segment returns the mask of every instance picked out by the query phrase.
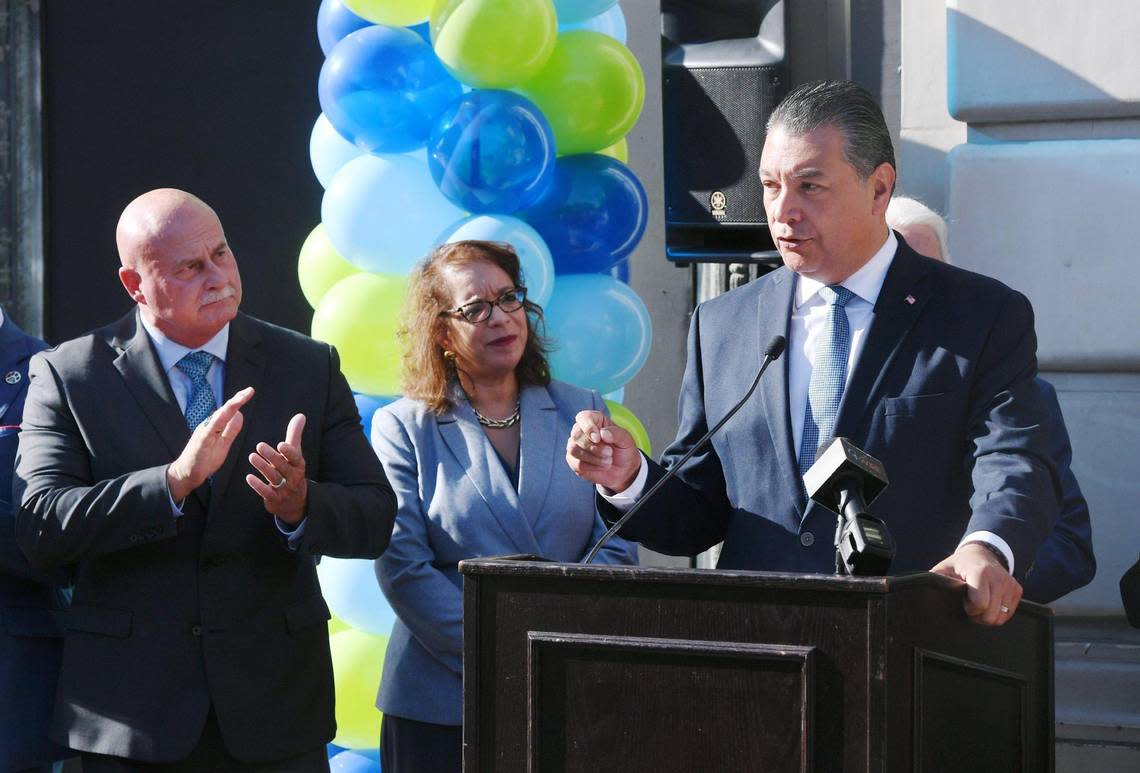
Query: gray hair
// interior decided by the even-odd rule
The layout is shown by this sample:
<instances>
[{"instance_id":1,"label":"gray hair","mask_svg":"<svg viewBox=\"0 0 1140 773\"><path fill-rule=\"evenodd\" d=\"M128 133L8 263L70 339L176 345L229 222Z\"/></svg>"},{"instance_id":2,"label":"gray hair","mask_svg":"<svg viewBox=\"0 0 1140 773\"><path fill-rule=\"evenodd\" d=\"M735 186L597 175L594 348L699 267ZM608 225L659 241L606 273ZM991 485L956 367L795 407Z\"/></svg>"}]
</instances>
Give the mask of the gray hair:
<instances>
[{"instance_id":1,"label":"gray hair","mask_svg":"<svg viewBox=\"0 0 1140 773\"><path fill-rule=\"evenodd\" d=\"M881 163L888 163L895 169L895 156L890 134L881 111L869 92L851 81L815 81L797 87L783 99L769 117L766 128L770 133L776 126L793 135L802 135L824 127L836 127L845 139L844 154L847 161L865 181Z\"/></svg>"},{"instance_id":2,"label":"gray hair","mask_svg":"<svg viewBox=\"0 0 1140 773\"><path fill-rule=\"evenodd\" d=\"M891 229L902 230L910 226L924 226L930 228L937 237L943 261L949 263L950 259L947 224L942 216L922 202L913 198L901 195L894 195L889 203L886 213L886 222Z\"/></svg>"}]
</instances>

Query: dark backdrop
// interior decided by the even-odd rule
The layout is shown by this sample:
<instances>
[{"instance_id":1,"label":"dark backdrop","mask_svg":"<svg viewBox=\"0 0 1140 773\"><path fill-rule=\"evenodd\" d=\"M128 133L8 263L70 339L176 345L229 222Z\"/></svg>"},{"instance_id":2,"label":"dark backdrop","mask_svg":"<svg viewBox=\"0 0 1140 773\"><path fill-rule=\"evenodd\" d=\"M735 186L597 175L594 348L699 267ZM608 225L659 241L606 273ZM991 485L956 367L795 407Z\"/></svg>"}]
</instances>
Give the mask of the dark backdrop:
<instances>
[{"instance_id":1,"label":"dark backdrop","mask_svg":"<svg viewBox=\"0 0 1140 773\"><path fill-rule=\"evenodd\" d=\"M319 222L321 189L308 164L308 137L319 110L316 87L322 56L316 37L317 0L137 0L48 0L43 17L46 286L45 335L53 344L115 319L132 306L118 281L114 231L119 213L132 198L151 188L169 186L190 190L213 206L220 216L243 273L245 312L308 333L311 315L296 279L296 256L307 233Z\"/></svg>"}]
</instances>

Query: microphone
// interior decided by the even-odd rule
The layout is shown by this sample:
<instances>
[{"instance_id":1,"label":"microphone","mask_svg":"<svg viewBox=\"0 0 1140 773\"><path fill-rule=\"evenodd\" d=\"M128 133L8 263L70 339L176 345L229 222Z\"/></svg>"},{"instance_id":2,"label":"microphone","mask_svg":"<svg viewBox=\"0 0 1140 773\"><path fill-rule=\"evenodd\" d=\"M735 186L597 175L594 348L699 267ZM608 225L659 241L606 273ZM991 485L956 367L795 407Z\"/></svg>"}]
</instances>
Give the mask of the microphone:
<instances>
[{"instance_id":1,"label":"microphone","mask_svg":"<svg viewBox=\"0 0 1140 773\"><path fill-rule=\"evenodd\" d=\"M645 505L663 485L674 477L694 454L705 446L711 438L749 399L755 390L768 366L782 355L786 347L786 338L780 334L773 337L766 348L759 370L746 394L718 423L696 442L684 456L660 479L617 521L613 524L594 546L582 563L590 564L601 548L615 534L622 528L626 522Z\"/></svg>"},{"instance_id":2,"label":"microphone","mask_svg":"<svg viewBox=\"0 0 1140 773\"><path fill-rule=\"evenodd\" d=\"M829 443L803 477L805 489L810 498L838 515L835 540L836 554L836 574L878 576L887 574L895 554L895 545L885 523L867 512L867 505L875 499L889 483L882 463L857 447L846 438L838 437Z\"/></svg>"}]
</instances>

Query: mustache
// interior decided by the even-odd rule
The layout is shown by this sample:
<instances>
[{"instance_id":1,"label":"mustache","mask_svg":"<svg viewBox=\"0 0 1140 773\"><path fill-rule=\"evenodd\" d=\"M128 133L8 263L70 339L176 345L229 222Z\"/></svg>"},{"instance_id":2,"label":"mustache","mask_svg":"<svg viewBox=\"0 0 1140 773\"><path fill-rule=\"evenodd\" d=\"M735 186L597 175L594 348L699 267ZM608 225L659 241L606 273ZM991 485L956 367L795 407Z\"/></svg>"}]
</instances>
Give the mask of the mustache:
<instances>
[{"instance_id":1,"label":"mustache","mask_svg":"<svg viewBox=\"0 0 1140 773\"><path fill-rule=\"evenodd\" d=\"M231 285L227 285L226 287L215 291L211 291L202 297L202 305L206 305L230 298L236 296L236 289Z\"/></svg>"}]
</instances>

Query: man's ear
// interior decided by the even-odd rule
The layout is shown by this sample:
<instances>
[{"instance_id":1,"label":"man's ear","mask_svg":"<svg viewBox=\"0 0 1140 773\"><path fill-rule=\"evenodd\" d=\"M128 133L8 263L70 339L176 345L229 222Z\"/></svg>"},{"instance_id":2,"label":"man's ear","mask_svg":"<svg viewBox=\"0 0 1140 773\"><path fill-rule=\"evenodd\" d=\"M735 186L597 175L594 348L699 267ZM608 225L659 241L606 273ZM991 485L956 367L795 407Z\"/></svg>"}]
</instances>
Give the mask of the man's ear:
<instances>
[{"instance_id":1,"label":"man's ear","mask_svg":"<svg viewBox=\"0 0 1140 773\"><path fill-rule=\"evenodd\" d=\"M884 215L889 204L896 180L896 172L893 166L887 162L883 162L871 173L871 180L873 188L874 198L873 210L876 215Z\"/></svg>"},{"instance_id":2,"label":"man's ear","mask_svg":"<svg viewBox=\"0 0 1140 773\"><path fill-rule=\"evenodd\" d=\"M137 271L131 268L125 267L120 267L118 271L118 275L123 286L132 299L137 303L141 305L146 305L146 300L141 288L141 277Z\"/></svg>"}]
</instances>

